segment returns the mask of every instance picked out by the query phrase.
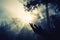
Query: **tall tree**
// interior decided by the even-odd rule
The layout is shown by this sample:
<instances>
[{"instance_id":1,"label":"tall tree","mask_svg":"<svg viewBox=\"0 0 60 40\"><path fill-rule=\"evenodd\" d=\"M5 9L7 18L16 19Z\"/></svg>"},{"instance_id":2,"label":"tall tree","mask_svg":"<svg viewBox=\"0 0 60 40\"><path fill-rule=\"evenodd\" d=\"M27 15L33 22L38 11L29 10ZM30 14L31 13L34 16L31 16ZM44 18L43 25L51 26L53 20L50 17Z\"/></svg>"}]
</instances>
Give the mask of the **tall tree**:
<instances>
[{"instance_id":1,"label":"tall tree","mask_svg":"<svg viewBox=\"0 0 60 40\"><path fill-rule=\"evenodd\" d=\"M34 9L38 3L38 5L43 4L46 6L46 12L47 24L50 29L51 24L50 26L50 23L49 13L48 6L49 2L50 3L54 5L57 5L59 10L60 8L59 9L60 5L59 1L60 2L59 0L32 0L34 1L31 0L29 3L28 1L26 6L29 8L30 11L31 7L31 6L35 6Z\"/></svg>"}]
</instances>

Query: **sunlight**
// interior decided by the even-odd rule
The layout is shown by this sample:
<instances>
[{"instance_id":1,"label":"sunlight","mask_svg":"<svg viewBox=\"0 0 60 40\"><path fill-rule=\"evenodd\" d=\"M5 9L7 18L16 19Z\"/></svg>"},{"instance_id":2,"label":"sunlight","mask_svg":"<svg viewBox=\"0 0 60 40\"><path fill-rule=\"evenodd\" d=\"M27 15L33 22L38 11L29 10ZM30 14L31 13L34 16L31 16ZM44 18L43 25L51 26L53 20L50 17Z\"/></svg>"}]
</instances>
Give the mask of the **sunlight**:
<instances>
[{"instance_id":1,"label":"sunlight","mask_svg":"<svg viewBox=\"0 0 60 40\"><path fill-rule=\"evenodd\" d=\"M33 17L29 14L25 14L24 17L22 17L23 22L26 23L30 23L33 19Z\"/></svg>"},{"instance_id":2,"label":"sunlight","mask_svg":"<svg viewBox=\"0 0 60 40\"><path fill-rule=\"evenodd\" d=\"M38 14L42 12L39 10L44 10L42 6L42 8L40 7L37 8L33 10L27 11L28 10L24 8L26 7L21 3L16 0L12 0L14 1L10 0L13 1L8 3L10 4L6 3L6 5L4 2L4 8L9 12L8 15L9 16L11 16L13 18L17 18L19 20L16 22L18 25L18 29L16 29L17 27L12 26L14 27L10 29L13 30L15 29L20 31L23 27L25 27L30 30L32 30L29 24L30 23L36 23L38 20L38 16L41 16L43 14L39 14L41 15ZM42 17L43 17L44 16L42 16Z\"/></svg>"},{"instance_id":3,"label":"sunlight","mask_svg":"<svg viewBox=\"0 0 60 40\"><path fill-rule=\"evenodd\" d=\"M21 21L23 25L26 25L30 23L35 23L37 19L37 16L32 15L30 12L25 11L21 16L19 16Z\"/></svg>"}]
</instances>

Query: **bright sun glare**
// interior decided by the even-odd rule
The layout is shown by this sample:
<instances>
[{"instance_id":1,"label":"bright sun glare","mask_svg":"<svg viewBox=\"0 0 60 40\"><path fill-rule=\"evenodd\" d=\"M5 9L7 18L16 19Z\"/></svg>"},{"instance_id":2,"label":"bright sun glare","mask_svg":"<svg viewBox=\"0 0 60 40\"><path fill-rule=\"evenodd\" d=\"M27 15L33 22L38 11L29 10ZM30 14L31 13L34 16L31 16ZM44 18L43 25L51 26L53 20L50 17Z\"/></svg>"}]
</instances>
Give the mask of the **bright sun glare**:
<instances>
[{"instance_id":1,"label":"bright sun glare","mask_svg":"<svg viewBox=\"0 0 60 40\"><path fill-rule=\"evenodd\" d=\"M19 18L22 24L23 25L31 23L33 23L37 20L37 16L31 14L31 12L27 11L25 11L25 9L23 5L24 4L22 4L18 2L17 3L13 5L9 5L8 7L10 8L7 9L13 13L12 15L14 18ZM10 7L11 6L13 7ZM15 16L13 16L13 15L14 15Z\"/></svg>"},{"instance_id":2,"label":"bright sun glare","mask_svg":"<svg viewBox=\"0 0 60 40\"><path fill-rule=\"evenodd\" d=\"M22 23L25 24L34 23L35 22L37 17L32 15L32 14L29 13L31 12L26 12L21 16L20 16Z\"/></svg>"},{"instance_id":3,"label":"bright sun glare","mask_svg":"<svg viewBox=\"0 0 60 40\"><path fill-rule=\"evenodd\" d=\"M28 23L32 21L33 18L32 17L30 14L25 14L24 18L23 16L23 21L24 23Z\"/></svg>"},{"instance_id":4,"label":"bright sun glare","mask_svg":"<svg viewBox=\"0 0 60 40\"><path fill-rule=\"evenodd\" d=\"M18 2L18 1L15 2L10 5L8 5L7 4L6 9L10 11L9 12L13 13L10 15L14 18L19 18L22 24L24 24L35 23L37 20L37 16L32 14L38 14L38 12L39 11L35 10L32 12L28 11L24 11L26 10L23 4Z\"/></svg>"},{"instance_id":5,"label":"bright sun glare","mask_svg":"<svg viewBox=\"0 0 60 40\"><path fill-rule=\"evenodd\" d=\"M40 8L36 9L32 11L26 11L24 5L16 0L12 1L12 3L8 4L7 4L3 7L7 8L5 9L9 11L12 18L18 18L20 22L16 23L20 26L18 27L21 28L21 29L26 26L27 23L27 25L28 29L31 29L31 27L29 27L28 26L30 26L29 23L35 23L38 19L38 15L36 14L39 14L41 9ZM38 10L39 9L39 12ZM41 13L41 15L42 15L42 14Z\"/></svg>"}]
</instances>

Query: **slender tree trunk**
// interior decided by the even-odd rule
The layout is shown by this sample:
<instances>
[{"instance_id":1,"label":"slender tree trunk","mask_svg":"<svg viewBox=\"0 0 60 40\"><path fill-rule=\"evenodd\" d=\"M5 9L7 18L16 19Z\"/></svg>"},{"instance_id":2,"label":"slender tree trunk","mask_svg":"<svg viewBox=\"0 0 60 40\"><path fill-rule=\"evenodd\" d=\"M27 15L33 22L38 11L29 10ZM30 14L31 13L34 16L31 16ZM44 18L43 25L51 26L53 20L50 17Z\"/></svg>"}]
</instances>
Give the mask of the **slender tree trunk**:
<instances>
[{"instance_id":1,"label":"slender tree trunk","mask_svg":"<svg viewBox=\"0 0 60 40\"><path fill-rule=\"evenodd\" d=\"M46 13L47 25L49 28L50 31L50 20L49 15L48 4L48 0L46 3Z\"/></svg>"}]
</instances>

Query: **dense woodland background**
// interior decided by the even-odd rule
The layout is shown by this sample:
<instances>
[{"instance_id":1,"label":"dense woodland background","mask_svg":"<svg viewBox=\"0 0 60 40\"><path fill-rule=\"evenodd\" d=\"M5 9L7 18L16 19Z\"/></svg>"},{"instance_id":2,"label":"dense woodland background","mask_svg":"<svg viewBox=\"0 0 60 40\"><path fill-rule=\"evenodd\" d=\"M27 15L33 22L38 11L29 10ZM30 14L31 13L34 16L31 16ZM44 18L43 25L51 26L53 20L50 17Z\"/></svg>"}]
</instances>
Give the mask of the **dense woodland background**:
<instances>
[{"instance_id":1,"label":"dense woodland background","mask_svg":"<svg viewBox=\"0 0 60 40\"><path fill-rule=\"evenodd\" d=\"M45 35L44 36L42 35L43 33L42 34L38 34L36 32L34 32L33 28L32 30L30 30L25 27L23 27L21 30L18 28L18 24L16 23L18 20L16 18L15 19L14 18L9 18L10 16L8 15L8 16L4 16L4 14L2 15L2 13L4 13L4 9L0 6L0 40L47 40L47 39L56 40L60 39L60 37L59 36L60 36L59 32L60 33L60 30L59 29L60 29L60 1L59 0L28 0L28 1L26 1L26 4L24 3L23 4L25 8L27 7L27 9L25 10L30 11L31 9L34 10L35 8L38 8L39 6L44 5L45 6L45 10L42 11L42 14L44 18L43 19L40 19L40 17L38 18L39 19L38 22L35 23L36 25L39 25L38 27L40 27L41 26L42 29L47 31L47 32L50 32L50 29L53 32L57 33L51 37L50 35L48 39L48 36ZM11 30L11 28L14 26L16 27L16 30L14 31ZM55 36L57 36L55 38L51 38ZM2 0L0 0L0 2L2 2ZM16 31L20 30L19 32ZM20 0L18 0L20 2ZM38 5L37 7L36 5ZM32 7L34 8L32 9ZM7 20L6 18L8 18ZM3 17L6 17L6 18ZM40 31L41 32L42 30ZM4 1L4 0L3 1ZM8 16L9 16L9 17ZM5 20L6 19L6 20ZM58 29L58 30L57 29ZM39 30L38 30L39 31ZM57 30L57 31L56 30ZM59 35L59 36L58 35Z\"/></svg>"}]
</instances>

